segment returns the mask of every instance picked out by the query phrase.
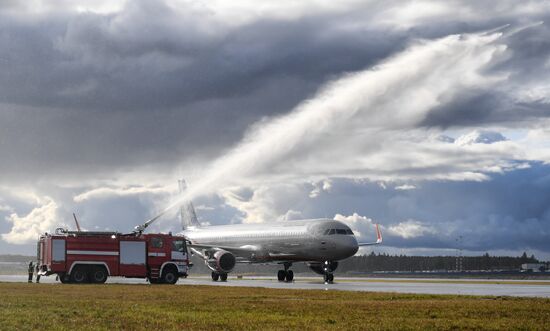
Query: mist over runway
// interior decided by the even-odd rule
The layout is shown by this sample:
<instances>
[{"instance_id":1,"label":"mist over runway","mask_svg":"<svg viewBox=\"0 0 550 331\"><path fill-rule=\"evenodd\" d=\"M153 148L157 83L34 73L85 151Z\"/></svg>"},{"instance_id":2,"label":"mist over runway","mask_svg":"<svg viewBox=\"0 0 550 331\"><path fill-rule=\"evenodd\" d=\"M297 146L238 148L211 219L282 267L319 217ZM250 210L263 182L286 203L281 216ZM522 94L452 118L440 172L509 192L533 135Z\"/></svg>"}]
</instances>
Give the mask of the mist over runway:
<instances>
[{"instance_id":1,"label":"mist over runway","mask_svg":"<svg viewBox=\"0 0 550 331\"><path fill-rule=\"evenodd\" d=\"M227 282L214 282L207 276L196 276L185 279L180 279L177 284L183 286L190 285L230 287L256 287L294 290L298 289L351 291L360 292L387 292L421 294L494 296L529 297L537 297L550 298L550 281L532 280L501 280L455 279L440 279L384 278L372 278L338 277L334 284L325 284L317 277L299 277L292 283L279 282L273 277L247 277L240 279L231 276ZM114 277L110 277L107 282L113 284L134 284L149 285L145 280ZM26 282L26 275L0 275L0 282ZM41 284L54 284L59 287L64 285L56 281L54 277L41 277Z\"/></svg>"}]
</instances>

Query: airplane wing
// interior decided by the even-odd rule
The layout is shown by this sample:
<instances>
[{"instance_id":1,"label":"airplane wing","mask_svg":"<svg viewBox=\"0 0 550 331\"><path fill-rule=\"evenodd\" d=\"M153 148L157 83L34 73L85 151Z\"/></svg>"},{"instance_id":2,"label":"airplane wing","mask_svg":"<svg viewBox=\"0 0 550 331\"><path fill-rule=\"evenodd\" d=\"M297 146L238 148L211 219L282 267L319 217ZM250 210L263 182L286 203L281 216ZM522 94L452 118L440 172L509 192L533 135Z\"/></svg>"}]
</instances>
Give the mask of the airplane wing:
<instances>
[{"instance_id":1,"label":"airplane wing","mask_svg":"<svg viewBox=\"0 0 550 331\"><path fill-rule=\"evenodd\" d=\"M363 243L358 243L358 246L365 246L381 244L382 242L382 235L379 228L379 224L376 224L377 239L375 242Z\"/></svg>"},{"instance_id":2,"label":"airplane wing","mask_svg":"<svg viewBox=\"0 0 550 331\"><path fill-rule=\"evenodd\" d=\"M195 253L199 255L204 258L205 257L203 253L206 252L210 252L218 250L224 250L232 253L236 258L238 263L251 263L258 262L249 259L255 254L262 254L256 257L262 259L261 256L265 256L265 254L271 258L280 261L291 261L296 254L283 253L279 252L269 252L261 251L261 248L253 245L246 245L238 247L228 246L219 246L200 244L195 244L188 242L188 247ZM200 252L201 249L203 252Z\"/></svg>"},{"instance_id":3,"label":"airplane wing","mask_svg":"<svg viewBox=\"0 0 550 331\"><path fill-rule=\"evenodd\" d=\"M208 251L223 250L233 253L235 255L239 255L243 253L248 254L252 253L257 251L259 249L255 246L249 245L242 246L240 247L222 246L218 246L199 244L188 243L188 247L196 249L200 249Z\"/></svg>"}]
</instances>

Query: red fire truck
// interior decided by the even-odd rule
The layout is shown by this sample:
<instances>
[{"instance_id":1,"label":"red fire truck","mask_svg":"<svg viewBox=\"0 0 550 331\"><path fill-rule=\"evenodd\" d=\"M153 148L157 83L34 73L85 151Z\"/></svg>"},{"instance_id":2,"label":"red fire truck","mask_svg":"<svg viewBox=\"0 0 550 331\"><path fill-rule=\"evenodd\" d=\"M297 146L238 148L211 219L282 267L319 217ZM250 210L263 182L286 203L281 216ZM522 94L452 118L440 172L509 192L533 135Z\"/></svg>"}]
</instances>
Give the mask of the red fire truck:
<instances>
[{"instance_id":1,"label":"red fire truck","mask_svg":"<svg viewBox=\"0 0 550 331\"><path fill-rule=\"evenodd\" d=\"M56 274L62 283L104 283L109 276L120 276L130 278L146 278L152 283L162 283L173 284L177 282L179 277L186 277L190 266L185 238L168 234L143 234L143 228L128 234L111 232L70 231L60 228L53 234L45 234L41 236L37 244L38 274L46 276Z\"/></svg>"}]
</instances>

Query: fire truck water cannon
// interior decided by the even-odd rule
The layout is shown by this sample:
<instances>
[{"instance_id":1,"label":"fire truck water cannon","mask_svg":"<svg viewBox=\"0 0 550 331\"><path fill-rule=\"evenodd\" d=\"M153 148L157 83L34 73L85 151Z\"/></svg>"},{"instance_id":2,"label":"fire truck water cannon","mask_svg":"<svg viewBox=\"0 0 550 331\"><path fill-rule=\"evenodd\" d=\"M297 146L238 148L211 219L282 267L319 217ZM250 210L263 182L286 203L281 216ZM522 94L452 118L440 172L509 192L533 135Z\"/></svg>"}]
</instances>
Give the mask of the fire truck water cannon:
<instances>
[{"instance_id":1,"label":"fire truck water cannon","mask_svg":"<svg viewBox=\"0 0 550 331\"><path fill-rule=\"evenodd\" d=\"M159 217L156 217L136 227L132 233L123 234L118 232L84 231L73 231L63 228L57 228L54 234L46 233L40 236L37 246L38 274L42 276L56 275L62 283L104 283L110 275L129 278L145 278L152 284L164 283L173 284L177 282L180 277L187 277L190 265L185 237L159 233L150 233L144 234L145 229Z\"/></svg>"}]
</instances>

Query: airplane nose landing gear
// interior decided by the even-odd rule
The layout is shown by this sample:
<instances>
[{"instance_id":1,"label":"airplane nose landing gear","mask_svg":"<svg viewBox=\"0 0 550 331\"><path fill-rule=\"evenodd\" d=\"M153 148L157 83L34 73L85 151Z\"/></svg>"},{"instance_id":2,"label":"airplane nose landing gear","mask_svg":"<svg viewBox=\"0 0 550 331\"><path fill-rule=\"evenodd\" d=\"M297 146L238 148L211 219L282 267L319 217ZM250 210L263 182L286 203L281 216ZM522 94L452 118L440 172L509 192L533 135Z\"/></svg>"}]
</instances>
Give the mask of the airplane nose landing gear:
<instances>
[{"instance_id":1,"label":"airplane nose landing gear","mask_svg":"<svg viewBox=\"0 0 550 331\"><path fill-rule=\"evenodd\" d=\"M332 284L334 280L334 277L333 273L336 268L337 268L338 264L337 262L325 261L323 264L324 280L325 284Z\"/></svg>"},{"instance_id":2,"label":"airplane nose landing gear","mask_svg":"<svg viewBox=\"0 0 550 331\"><path fill-rule=\"evenodd\" d=\"M284 263L284 270L279 270L277 274L278 281L282 282L284 281L288 282L292 282L293 280L293 271L288 269L290 268L292 264L290 263Z\"/></svg>"}]
</instances>

